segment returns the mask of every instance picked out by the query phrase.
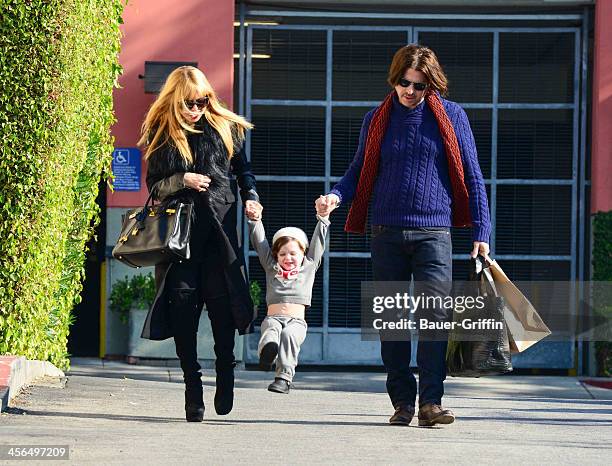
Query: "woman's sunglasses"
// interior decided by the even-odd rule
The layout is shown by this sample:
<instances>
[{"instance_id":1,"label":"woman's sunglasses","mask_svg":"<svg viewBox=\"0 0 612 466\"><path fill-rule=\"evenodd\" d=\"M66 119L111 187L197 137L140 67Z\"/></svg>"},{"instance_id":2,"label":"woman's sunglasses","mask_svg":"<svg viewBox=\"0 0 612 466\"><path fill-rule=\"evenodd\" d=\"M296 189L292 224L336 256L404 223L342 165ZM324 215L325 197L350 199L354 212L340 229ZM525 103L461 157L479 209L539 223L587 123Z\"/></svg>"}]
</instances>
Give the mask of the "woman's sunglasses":
<instances>
[{"instance_id":1,"label":"woman's sunglasses","mask_svg":"<svg viewBox=\"0 0 612 466\"><path fill-rule=\"evenodd\" d=\"M412 84L413 85L415 90L418 91L422 91L426 89L427 87L427 83L419 82L412 82L401 77L398 84L402 87L407 88Z\"/></svg>"},{"instance_id":2,"label":"woman's sunglasses","mask_svg":"<svg viewBox=\"0 0 612 466\"><path fill-rule=\"evenodd\" d=\"M205 97L194 100L184 100L184 104L190 111L195 105L199 111L203 110L209 103L209 99L208 97Z\"/></svg>"}]
</instances>

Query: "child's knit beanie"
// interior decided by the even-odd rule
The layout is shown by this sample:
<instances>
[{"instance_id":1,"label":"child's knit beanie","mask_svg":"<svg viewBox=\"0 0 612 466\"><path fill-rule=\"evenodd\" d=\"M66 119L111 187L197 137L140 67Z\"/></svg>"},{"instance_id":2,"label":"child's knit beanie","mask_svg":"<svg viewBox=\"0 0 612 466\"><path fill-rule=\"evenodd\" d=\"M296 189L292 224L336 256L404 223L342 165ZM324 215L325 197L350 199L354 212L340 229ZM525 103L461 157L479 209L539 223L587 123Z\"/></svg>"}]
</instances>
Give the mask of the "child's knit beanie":
<instances>
[{"instance_id":1,"label":"child's knit beanie","mask_svg":"<svg viewBox=\"0 0 612 466\"><path fill-rule=\"evenodd\" d=\"M304 231L296 227L286 227L282 228L275 233L273 237L272 244L274 244L279 238L284 237L290 237L294 239L303 246L305 251L308 247L308 240L307 236Z\"/></svg>"}]
</instances>

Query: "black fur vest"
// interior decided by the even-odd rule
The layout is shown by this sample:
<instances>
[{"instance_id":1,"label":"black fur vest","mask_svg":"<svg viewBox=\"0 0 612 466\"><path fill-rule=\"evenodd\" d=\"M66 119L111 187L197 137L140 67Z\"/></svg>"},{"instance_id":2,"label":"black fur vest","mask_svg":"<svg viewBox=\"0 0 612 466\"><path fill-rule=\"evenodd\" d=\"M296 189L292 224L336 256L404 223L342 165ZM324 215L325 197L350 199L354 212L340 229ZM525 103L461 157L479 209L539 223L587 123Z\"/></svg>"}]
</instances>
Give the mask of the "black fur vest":
<instances>
[{"instance_id":1,"label":"black fur vest","mask_svg":"<svg viewBox=\"0 0 612 466\"><path fill-rule=\"evenodd\" d=\"M225 190L229 189L229 172L230 162L226 148L220 135L203 116L195 125L195 129L202 133L187 133L187 139L195 161L191 164L185 161L174 144L170 141L156 149L148 161L148 171L158 179L168 177L179 172L193 172L211 177L211 183L204 197L212 204L224 201ZM238 144L234 141L234 151L239 150Z\"/></svg>"}]
</instances>

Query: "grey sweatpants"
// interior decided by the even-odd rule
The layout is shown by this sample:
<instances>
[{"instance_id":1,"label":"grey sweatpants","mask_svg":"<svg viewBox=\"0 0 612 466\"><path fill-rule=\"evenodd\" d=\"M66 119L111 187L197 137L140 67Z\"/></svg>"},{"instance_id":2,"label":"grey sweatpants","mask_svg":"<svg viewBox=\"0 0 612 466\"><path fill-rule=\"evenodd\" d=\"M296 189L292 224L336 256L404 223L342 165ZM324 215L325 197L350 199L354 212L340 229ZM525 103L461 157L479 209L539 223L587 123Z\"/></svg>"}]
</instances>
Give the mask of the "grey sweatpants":
<instances>
[{"instance_id":1,"label":"grey sweatpants","mask_svg":"<svg viewBox=\"0 0 612 466\"><path fill-rule=\"evenodd\" d=\"M276 377L284 379L290 383L293 379L298 361L298 356L301 345L305 340L307 329L307 324L303 319L280 315L268 316L262 321L261 328L261 335L258 347L258 354L260 354L263 347L270 342L275 342L279 345L278 354L276 361Z\"/></svg>"}]
</instances>

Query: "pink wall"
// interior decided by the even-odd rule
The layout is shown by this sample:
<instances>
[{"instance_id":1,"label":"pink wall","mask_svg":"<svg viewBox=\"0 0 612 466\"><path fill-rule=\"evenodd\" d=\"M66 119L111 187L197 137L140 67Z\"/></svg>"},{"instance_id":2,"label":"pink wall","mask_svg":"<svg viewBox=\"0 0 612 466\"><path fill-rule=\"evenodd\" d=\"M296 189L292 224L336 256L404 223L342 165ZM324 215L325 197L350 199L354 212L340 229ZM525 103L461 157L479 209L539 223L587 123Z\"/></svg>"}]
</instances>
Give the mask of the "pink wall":
<instances>
[{"instance_id":1,"label":"pink wall","mask_svg":"<svg viewBox=\"0 0 612 466\"><path fill-rule=\"evenodd\" d=\"M592 136L592 201L591 214L600 211L612 211L612 29L610 25L612 18L612 1L597 1L595 8L595 36L593 94Z\"/></svg>"},{"instance_id":2,"label":"pink wall","mask_svg":"<svg viewBox=\"0 0 612 466\"><path fill-rule=\"evenodd\" d=\"M119 81L121 88L114 91L114 103L117 121L112 130L115 140L115 147L136 147L140 126L148 108L154 99L154 95L144 93L144 80L138 79L138 74L144 74L144 61L193 61L203 71L222 100L231 106L233 84L234 0L129 0L124 12L122 30L124 35L119 60L124 69ZM107 192L107 207L131 207L143 204L147 196L143 169L142 188L140 192Z\"/></svg>"}]
</instances>

